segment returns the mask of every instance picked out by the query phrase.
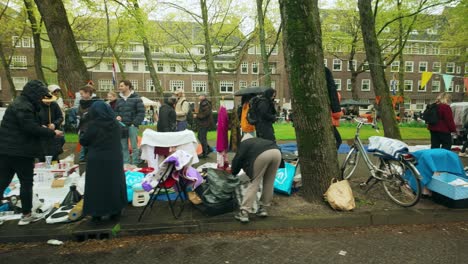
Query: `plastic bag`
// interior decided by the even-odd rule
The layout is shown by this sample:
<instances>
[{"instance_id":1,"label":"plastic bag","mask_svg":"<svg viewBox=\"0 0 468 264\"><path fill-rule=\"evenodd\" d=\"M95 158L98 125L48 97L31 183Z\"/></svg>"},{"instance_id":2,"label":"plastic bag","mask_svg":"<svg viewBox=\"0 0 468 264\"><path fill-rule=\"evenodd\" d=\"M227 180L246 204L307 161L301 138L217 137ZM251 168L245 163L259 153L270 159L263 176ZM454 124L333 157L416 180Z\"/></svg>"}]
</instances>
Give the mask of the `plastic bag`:
<instances>
[{"instance_id":1,"label":"plastic bag","mask_svg":"<svg viewBox=\"0 0 468 264\"><path fill-rule=\"evenodd\" d=\"M284 194L291 195L293 182L295 173L296 167L290 163L286 162L285 161L285 166L284 168L280 168L278 169L275 177L274 186L274 191L280 193Z\"/></svg>"},{"instance_id":2,"label":"plastic bag","mask_svg":"<svg viewBox=\"0 0 468 264\"><path fill-rule=\"evenodd\" d=\"M347 211L352 210L356 207L354 197L349 182L346 180L338 181L334 178L331 182L330 186L324 195L325 198L333 209Z\"/></svg>"}]
</instances>

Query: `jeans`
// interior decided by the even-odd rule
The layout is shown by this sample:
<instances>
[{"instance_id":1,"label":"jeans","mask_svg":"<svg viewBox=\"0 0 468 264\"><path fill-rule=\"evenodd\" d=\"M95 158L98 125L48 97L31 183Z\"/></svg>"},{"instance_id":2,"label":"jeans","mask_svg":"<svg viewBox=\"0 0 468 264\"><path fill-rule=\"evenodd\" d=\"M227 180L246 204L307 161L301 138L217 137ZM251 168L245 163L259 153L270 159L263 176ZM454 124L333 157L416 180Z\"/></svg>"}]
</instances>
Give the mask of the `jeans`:
<instances>
[{"instance_id":1,"label":"jeans","mask_svg":"<svg viewBox=\"0 0 468 264\"><path fill-rule=\"evenodd\" d=\"M0 199L3 199L3 195L5 190L9 185L13 178L15 173L16 173L20 182L20 196L22 207L22 213L25 215L31 213L32 204L33 196L33 178L34 162L34 158L0 155Z\"/></svg>"},{"instance_id":2,"label":"jeans","mask_svg":"<svg viewBox=\"0 0 468 264\"><path fill-rule=\"evenodd\" d=\"M186 129L187 127L187 121L177 121L177 126L176 131L182 131Z\"/></svg>"},{"instance_id":3,"label":"jeans","mask_svg":"<svg viewBox=\"0 0 468 264\"><path fill-rule=\"evenodd\" d=\"M131 164L136 165L140 162L139 158L138 139L138 128L132 125L128 127L128 134L129 132L128 138L122 138L121 141L123 156L124 164ZM132 150L132 161L130 161L129 147L128 140L129 138Z\"/></svg>"}]
</instances>

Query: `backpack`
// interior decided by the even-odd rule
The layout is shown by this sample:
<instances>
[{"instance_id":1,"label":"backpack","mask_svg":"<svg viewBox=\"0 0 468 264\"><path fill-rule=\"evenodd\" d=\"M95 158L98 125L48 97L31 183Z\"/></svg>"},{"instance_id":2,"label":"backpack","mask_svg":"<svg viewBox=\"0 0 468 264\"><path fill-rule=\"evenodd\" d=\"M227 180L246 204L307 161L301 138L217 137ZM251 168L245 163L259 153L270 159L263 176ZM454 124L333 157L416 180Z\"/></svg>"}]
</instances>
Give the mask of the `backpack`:
<instances>
[{"instance_id":1,"label":"backpack","mask_svg":"<svg viewBox=\"0 0 468 264\"><path fill-rule=\"evenodd\" d=\"M191 106L189 102L189 109L187 113L186 120L189 125L192 125L194 121L193 112L192 106ZM188 103L185 99L182 103L182 105L187 102Z\"/></svg>"},{"instance_id":2,"label":"backpack","mask_svg":"<svg viewBox=\"0 0 468 264\"><path fill-rule=\"evenodd\" d=\"M258 122L258 115L257 106L260 99L257 95L249 100L249 109L247 113L247 120L249 124L254 125Z\"/></svg>"},{"instance_id":3,"label":"backpack","mask_svg":"<svg viewBox=\"0 0 468 264\"><path fill-rule=\"evenodd\" d=\"M428 104L426 108L422 114L422 119L425 120L425 123L431 125L436 125L439 120L438 112L438 108L436 103L431 103L433 104Z\"/></svg>"}]
</instances>

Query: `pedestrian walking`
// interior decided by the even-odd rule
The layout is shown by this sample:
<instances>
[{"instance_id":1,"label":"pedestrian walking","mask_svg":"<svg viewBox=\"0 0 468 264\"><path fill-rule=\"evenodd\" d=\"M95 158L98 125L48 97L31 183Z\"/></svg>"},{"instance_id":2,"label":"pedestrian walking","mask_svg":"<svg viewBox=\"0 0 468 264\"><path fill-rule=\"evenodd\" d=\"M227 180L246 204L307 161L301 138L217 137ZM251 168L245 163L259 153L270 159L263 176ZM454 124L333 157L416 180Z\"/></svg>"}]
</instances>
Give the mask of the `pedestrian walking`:
<instances>
[{"instance_id":1,"label":"pedestrian walking","mask_svg":"<svg viewBox=\"0 0 468 264\"><path fill-rule=\"evenodd\" d=\"M255 125L257 137L267 139L276 142L275 133L274 134L273 124L276 120L276 115L277 113L275 108L274 101L276 95L276 91L270 87L261 95L258 101L258 105L256 108L258 112L258 119Z\"/></svg>"},{"instance_id":2,"label":"pedestrian walking","mask_svg":"<svg viewBox=\"0 0 468 264\"><path fill-rule=\"evenodd\" d=\"M78 135L87 131L88 125L88 118L87 114L89 109L94 102L100 98L94 96L93 98L94 87L88 84L79 88L79 92L80 96L79 105L77 112L78 126ZM87 148L82 146L80 150L79 161L85 163L87 155Z\"/></svg>"},{"instance_id":3,"label":"pedestrian walking","mask_svg":"<svg viewBox=\"0 0 468 264\"><path fill-rule=\"evenodd\" d=\"M451 100L451 94L444 92L439 94L436 100L437 109L438 115L438 119L437 123L432 125L430 123L427 128L430 130L431 142L431 148L443 148L451 151L452 142L452 138L451 133L456 133L456 128L455 123L453 118L453 114L450 106Z\"/></svg>"},{"instance_id":4,"label":"pedestrian walking","mask_svg":"<svg viewBox=\"0 0 468 264\"><path fill-rule=\"evenodd\" d=\"M175 103L176 99L169 94L165 94L164 97L164 104L160 107L159 112L159 120L157 124L157 131L160 132L176 132L176 120Z\"/></svg>"},{"instance_id":5,"label":"pedestrian walking","mask_svg":"<svg viewBox=\"0 0 468 264\"><path fill-rule=\"evenodd\" d=\"M255 137L255 125L250 124L247 119L247 115L250 107L249 103L251 98L252 98L257 95L251 94L246 94L248 95L243 95L241 98L241 106L239 106L238 112L238 116L240 121L241 135L242 136L247 133L248 133Z\"/></svg>"},{"instance_id":6,"label":"pedestrian walking","mask_svg":"<svg viewBox=\"0 0 468 264\"><path fill-rule=\"evenodd\" d=\"M199 97L199 103L198 112L196 115L196 119L198 123L198 139L202 146L202 151L201 158L206 158L212 150L208 143L207 139L207 135L208 131L213 125L212 109L212 105L210 101L206 97L206 95L202 94Z\"/></svg>"},{"instance_id":7,"label":"pedestrian walking","mask_svg":"<svg viewBox=\"0 0 468 264\"><path fill-rule=\"evenodd\" d=\"M188 102L185 97L184 92L182 89L178 89L175 93L176 99L177 97L177 102L175 108L176 113L177 117L176 116L177 122L177 131L182 131L186 129L188 124L187 120L187 116L189 112L190 108L190 104Z\"/></svg>"}]
</instances>

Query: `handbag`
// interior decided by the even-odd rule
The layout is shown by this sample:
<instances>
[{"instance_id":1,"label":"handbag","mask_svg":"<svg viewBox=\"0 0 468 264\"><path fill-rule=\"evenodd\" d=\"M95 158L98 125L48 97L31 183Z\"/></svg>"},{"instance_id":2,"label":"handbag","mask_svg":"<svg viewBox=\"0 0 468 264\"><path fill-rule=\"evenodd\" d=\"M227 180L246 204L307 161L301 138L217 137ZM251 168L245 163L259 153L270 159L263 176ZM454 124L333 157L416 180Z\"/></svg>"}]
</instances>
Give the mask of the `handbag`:
<instances>
[{"instance_id":1,"label":"handbag","mask_svg":"<svg viewBox=\"0 0 468 264\"><path fill-rule=\"evenodd\" d=\"M356 207L354 197L349 182L346 180L339 181L335 178L331 179L331 184L327 191L325 192L324 197L328 202L333 209L347 211L352 210Z\"/></svg>"},{"instance_id":2,"label":"handbag","mask_svg":"<svg viewBox=\"0 0 468 264\"><path fill-rule=\"evenodd\" d=\"M296 167L290 163L286 162L284 168L280 168L278 169L275 177L274 186L274 190L275 192L284 194L291 195L294 178Z\"/></svg>"}]
</instances>

